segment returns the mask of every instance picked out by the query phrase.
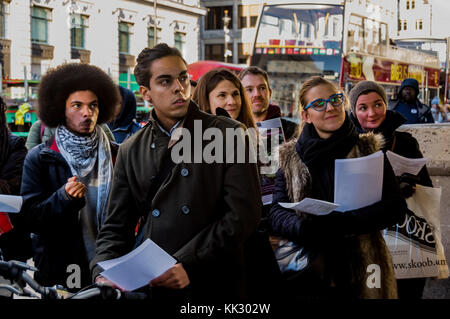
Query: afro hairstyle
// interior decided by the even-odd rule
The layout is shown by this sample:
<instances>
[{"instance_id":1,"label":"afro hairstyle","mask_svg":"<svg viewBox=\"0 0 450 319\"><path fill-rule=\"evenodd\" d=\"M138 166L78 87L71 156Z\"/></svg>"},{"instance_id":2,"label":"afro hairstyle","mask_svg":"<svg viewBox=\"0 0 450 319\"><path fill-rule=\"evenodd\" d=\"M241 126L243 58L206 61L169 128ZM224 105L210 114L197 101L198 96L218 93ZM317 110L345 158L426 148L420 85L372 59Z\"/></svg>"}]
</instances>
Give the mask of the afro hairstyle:
<instances>
[{"instance_id":1,"label":"afro hairstyle","mask_svg":"<svg viewBox=\"0 0 450 319\"><path fill-rule=\"evenodd\" d=\"M41 80L38 91L38 116L47 127L55 127L66 124L65 117L66 101L71 94L78 91L91 91L97 96L98 100L99 113L97 121L98 125L111 121L114 117L116 108L120 102L120 94L118 87L108 75L104 71L97 67L89 64L69 63L48 70Z\"/></svg>"}]
</instances>

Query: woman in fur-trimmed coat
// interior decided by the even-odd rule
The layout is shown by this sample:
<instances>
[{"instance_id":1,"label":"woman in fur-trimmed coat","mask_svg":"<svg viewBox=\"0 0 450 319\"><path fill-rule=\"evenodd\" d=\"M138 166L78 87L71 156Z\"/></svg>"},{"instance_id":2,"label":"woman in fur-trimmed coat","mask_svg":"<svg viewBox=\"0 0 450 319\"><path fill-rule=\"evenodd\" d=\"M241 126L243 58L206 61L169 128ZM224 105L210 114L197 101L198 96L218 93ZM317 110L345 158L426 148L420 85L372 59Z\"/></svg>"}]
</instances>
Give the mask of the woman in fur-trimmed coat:
<instances>
[{"instance_id":1,"label":"woman in fur-trimmed coat","mask_svg":"<svg viewBox=\"0 0 450 319\"><path fill-rule=\"evenodd\" d=\"M397 287L390 255L381 234L381 230L402 220L406 211L406 203L402 198L394 175L388 161L384 161L383 191L381 201L359 209L341 213L336 211L322 217L298 213L279 205L280 202L297 202L306 197L333 202L334 198L334 159L354 158L368 155L380 150L383 144L383 136L371 134L358 135L345 110L346 101L332 83L319 77L313 77L304 84L300 92L300 102L302 106L302 119L305 124L299 139L283 145L280 149L280 168L277 173L273 207L270 214L270 221L274 234L291 241L304 248L309 254L308 266L301 272L284 282L285 293L292 297L307 298L397 298Z\"/></svg>"}]
</instances>

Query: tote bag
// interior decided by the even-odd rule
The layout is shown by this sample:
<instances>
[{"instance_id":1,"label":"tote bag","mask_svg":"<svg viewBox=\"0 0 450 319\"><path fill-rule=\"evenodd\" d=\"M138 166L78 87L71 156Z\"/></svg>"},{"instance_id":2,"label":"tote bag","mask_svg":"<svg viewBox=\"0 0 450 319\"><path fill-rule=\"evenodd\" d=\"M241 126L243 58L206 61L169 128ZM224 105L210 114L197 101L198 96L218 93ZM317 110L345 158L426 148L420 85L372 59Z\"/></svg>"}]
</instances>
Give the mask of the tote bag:
<instances>
[{"instance_id":1,"label":"tote bag","mask_svg":"<svg viewBox=\"0 0 450 319\"><path fill-rule=\"evenodd\" d=\"M403 222L387 229L382 232L387 246L390 251L395 273L397 279L412 278L435 277L441 279L449 277L449 271L443 248L441 239L440 220L440 208L441 188L436 188L419 185L416 185L415 193L410 197L406 199L407 205L409 210Z\"/></svg>"}]
</instances>

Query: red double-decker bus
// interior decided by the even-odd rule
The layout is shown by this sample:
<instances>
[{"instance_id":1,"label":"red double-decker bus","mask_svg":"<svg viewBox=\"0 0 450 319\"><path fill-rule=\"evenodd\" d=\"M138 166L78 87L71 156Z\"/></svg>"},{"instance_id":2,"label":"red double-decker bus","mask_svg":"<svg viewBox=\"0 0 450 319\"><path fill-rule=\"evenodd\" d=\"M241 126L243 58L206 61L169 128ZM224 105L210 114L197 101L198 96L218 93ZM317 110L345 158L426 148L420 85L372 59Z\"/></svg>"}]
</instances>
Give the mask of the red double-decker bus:
<instances>
[{"instance_id":1,"label":"red double-decker bus","mask_svg":"<svg viewBox=\"0 0 450 319\"><path fill-rule=\"evenodd\" d=\"M395 98L401 82L406 78L414 78L419 81L421 90L421 99L426 103L439 94L441 67L438 56L432 53L395 46L389 37L388 22L352 12L345 6L343 1L308 0L303 1L274 1L262 7L253 49L251 64L261 67L269 73L273 103L280 105L285 115L296 117L298 112L298 93L301 86L312 75L321 75L334 82L348 92L355 83L362 80L373 80L382 85L391 99Z\"/></svg>"}]
</instances>

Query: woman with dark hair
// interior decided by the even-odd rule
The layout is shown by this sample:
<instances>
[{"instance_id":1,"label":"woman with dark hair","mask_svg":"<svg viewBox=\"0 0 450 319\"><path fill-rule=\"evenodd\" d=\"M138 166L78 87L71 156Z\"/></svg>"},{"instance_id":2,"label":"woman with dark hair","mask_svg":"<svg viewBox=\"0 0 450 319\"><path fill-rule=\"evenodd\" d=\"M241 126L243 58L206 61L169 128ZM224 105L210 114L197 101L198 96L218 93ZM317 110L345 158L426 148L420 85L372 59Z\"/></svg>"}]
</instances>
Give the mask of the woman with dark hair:
<instances>
[{"instance_id":1,"label":"woman with dark hair","mask_svg":"<svg viewBox=\"0 0 450 319\"><path fill-rule=\"evenodd\" d=\"M250 104L244 90L242 83L236 75L227 69L219 68L211 70L203 75L200 79L196 87L192 98L199 106L201 110L217 115L221 115L228 116L242 123L248 128L257 128L252 115ZM261 222L256 233L251 236L245 244L246 276L249 283L249 296L254 298L276 296L280 274L270 244L269 238L264 228L264 222ZM258 147L264 147L260 142Z\"/></svg>"},{"instance_id":2,"label":"woman with dark hair","mask_svg":"<svg viewBox=\"0 0 450 319\"><path fill-rule=\"evenodd\" d=\"M408 120L401 114L387 109L387 99L384 89L379 85L372 81L361 81L350 91L349 95L351 111L350 116L358 132L363 133L369 132L380 133L383 135L386 142L382 150L385 152L389 150L402 156L409 158L423 158L418 142L410 133L397 131L398 128ZM416 278L412 279L401 279L397 281L399 297L400 299L409 298L419 299L422 295L425 284L425 278ZM433 187L432 182L428 173L426 166L424 166L416 177L404 175L399 177L400 184L402 193L405 198L412 196L415 184L411 182L415 180L418 184Z\"/></svg>"},{"instance_id":3,"label":"woman with dark hair","mask_svg":"<svg viewBox=\"0 0 450 319\"><path fill-rule=\"evenodd\" d=\"M299 260L306 265L295 274L295 279L284 281L286 293L299 298L397 298L397 290L393 267L389 253L381 234L381 230L402 220L405 216L406 204L400 193L392 169L385 159L382 197L380 201L368 206L343 212L333 211L327 215L319 216L296 212L281 206L279 202L297 202L307 197L332 202L334 201L334 167L336 159L354 158L369 155L379 150L383 142L382 136L370 133L362 135L358 134L345 109L348 103L344 95L330 82L318 76L311 78L304 83L299 94L302 118L304 125L299 138L282 145L279 152L280 168L276 175L274 203L270 213L270 221L274 234L293 242L305 252L305 258ZM370 265L378 265L377 284L373 289L367 284L371 279Z\"/></svg>"},{"instance_id":4,"label":"woman with dark hair","mask_svg":"<svg viewBox=\"0 0 450 319\"><path fill-rule=\"evenodd\" d=\"M219 115L217 111L218 108L225 110L229 115L232 118L244 124L247 128L256 127L253 118L250 105L247 99L242 83L236 75L227 69L219 68L205 73L200 79L196 87L192 98L199 106L201 110L215 115Z\"/></svg>"},{"instance_id":5,"label":"woman with dark hair","mask_svg":"<svg viewBox=\"0 0 450 319\"><path fill-rule=\"evenodd\" d=\"M76 289L90 283L89 264L95 253L95 240L105 217L105 208L109 193L117 145L109 141L100 125L109 121L114 117L119 100L118 88L109 76L97 67L85 64L64 64L48 71L42 78L39 88L38 113L41 120L49 128L57 127L55 134L45 142L30 150L25 160L21 190L23 198L22 214L28 228L33 234L34 261L39 271L35 275L35 279L43 285L50 286L59 284L71 289Z\"/></svg>"}]
</instances>

